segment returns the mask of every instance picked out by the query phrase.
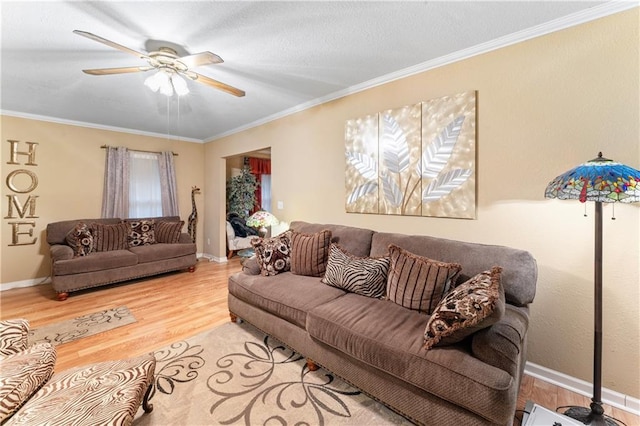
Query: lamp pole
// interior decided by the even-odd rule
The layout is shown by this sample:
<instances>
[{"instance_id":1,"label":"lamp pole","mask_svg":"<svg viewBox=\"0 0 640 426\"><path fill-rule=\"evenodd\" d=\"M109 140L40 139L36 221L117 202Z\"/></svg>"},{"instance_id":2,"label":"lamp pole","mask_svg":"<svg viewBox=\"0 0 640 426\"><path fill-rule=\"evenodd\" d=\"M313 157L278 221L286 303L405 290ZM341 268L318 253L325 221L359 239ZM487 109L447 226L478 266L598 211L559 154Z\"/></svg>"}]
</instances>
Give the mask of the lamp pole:
<instances>
[{"instance_id":1,"label":"lamp pole","mask_svg":"<svg viewBox=\"0 0 640 426\"><path fill-rule=\"evenodd\" d=\"M602 327L602 302L603 298L602 273L603 266L602 257L603 250L602 213L602 202L597 201L595 204L595 242L594 265L594 281L595 285L594 298L594 351L593 380L593 397L590 405L591 411L588 424L595 425L605 425L604 412L601 399L602 377L602 338L603 334Z\"/></svg>"}]
</instances>

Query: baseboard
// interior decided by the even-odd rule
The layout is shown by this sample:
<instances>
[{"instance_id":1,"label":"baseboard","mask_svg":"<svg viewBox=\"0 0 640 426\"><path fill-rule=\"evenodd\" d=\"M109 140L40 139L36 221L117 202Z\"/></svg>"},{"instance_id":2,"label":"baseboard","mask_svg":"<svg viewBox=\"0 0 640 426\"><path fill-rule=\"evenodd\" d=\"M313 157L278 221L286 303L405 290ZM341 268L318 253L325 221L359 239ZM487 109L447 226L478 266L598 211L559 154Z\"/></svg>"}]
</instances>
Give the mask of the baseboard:
<instances>
[{"instance_id":1,"label":"baseboard","mask_svg":"<svg viewBox=\"0 0 640 426\"><path fill-rule=\"evenodd\" d=\"M41 277L39 278L31 279L27 280L4 283L0 287L0 291L11 290L9 289L29 287L44 284L51 283L51 277Z\"/></svg>"},{"instance_id":2,"label":"baseboard","mask_svg":"<svg viewBox=\"0 0 640 426\"><path fill-rule=\"evenodd\" d=\"M198 253L196 258L204 258L208 260L209 262L224 263L228 262L228 260L226 256L220 257L213 256L212 254L206 253Z\"/></svg>"},{"instance_id":3,"label":"baseboard","mask_svg":"<svg viewBox=\"0 0 640 426\"><path fill-rule=\"evenodd\" d=\"M527 361L524 370L526 374L590 398L593 396L593 384L588 382L542 366ZM640 415L640 399L635 398L603 387L602 392L602 402L635 415Z\"/></svg>"}]
</instances>

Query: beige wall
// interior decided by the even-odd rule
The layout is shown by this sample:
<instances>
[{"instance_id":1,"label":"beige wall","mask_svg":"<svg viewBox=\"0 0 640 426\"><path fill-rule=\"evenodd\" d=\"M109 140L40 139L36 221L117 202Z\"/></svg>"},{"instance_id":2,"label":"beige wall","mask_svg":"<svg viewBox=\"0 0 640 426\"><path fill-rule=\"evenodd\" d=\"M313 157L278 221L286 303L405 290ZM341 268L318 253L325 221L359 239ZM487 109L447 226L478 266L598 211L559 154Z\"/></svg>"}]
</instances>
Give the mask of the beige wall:
<instances>
[{"instance_id":1,"label":"beige wall","mask_svg":"<svg viewBox=\"0 0 640 426\"><path fill-rule=\"evenodd\" d=\"M476 242L507 245L532 251L539 264L538 292L532 308L529 361L588 381L592 381L593 204L586 205L590 216L583 217L584 206L576 201L545 200L545 185L556 176L603 151L606 156L640 169L638 9L629 11L376 87L207 144L205 178L210 184L206 199L205 234L212 239L210 252L219 257L224 256L224 170L224 157L270 146L272 158L272 191L274 203L283 200L285 209L273 211L281 219L354 225L385 231L433 235ZM478 90L477 162L478 220L346 214L344 204L344 123L348 119L467 90ZM640 289L640 205L616 205L616 221L604 220L604 386L640 398ZM611 213L611 206L603 208L607 219Z\"/></svg>"},{"instance_id":2,"label":"beige wall","mask_svg":"<svg viewBox=\"0 0 640 426\"><path fill-rule=\"evenodd\" d=\"M100 217L103 185L105 151L100 145L123 146L133 149L160 151L170 150L179 154L174 158L177 175L180 216L186 221L191 211L191 185L198 185L204 193L196 196L196 203L200 217L197 240L199 253L203 251L204 194L206 187L204 178L203 144L182 142L165 138L150 137L6 116L2 116L0 132L2 137L1 155L2 185L2 241L0 286L22 281L44 279L49 276L50 270L45 231L47 223L62 220ZM11 171L18 169L29 169L38 176L38 186L30 194L37 195L36 214L34 234L38 239L35 245L11 246L11 229L6 218L8 205L7 195L14 193L7 188L5 178ZM10 144L6 140L21 140L20 150L26 151L28 147L23 143L27 141L39 143L36 149L36 166L8 165ZM18 197L23 203L28 194L23 194ZM26 161L26 157L18 156L18 162ZM26 236L19 241L30 241Z\"/></svg>"}]
</instances>

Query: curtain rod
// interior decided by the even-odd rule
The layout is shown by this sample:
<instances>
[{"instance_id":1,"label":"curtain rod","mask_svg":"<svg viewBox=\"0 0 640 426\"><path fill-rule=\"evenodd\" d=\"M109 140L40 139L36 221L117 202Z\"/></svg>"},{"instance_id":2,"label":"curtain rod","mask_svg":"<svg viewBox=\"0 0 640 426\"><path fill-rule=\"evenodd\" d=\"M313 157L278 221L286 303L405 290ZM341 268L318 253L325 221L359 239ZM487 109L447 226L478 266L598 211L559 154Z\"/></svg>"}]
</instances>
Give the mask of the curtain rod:
<instances>
[{"instance_id":1,"label":"curtain rod","mask_svg":"<svg viewBox=\"0 0 640 426\"><path fill-rule=\"evenodd\" d=\"M153 153L160 154L163 152L153 151L143 150L135 149L131 149L127 148L128 150L141 152L148 153ZM105 149L109 147L108 145L104 145L100 146L101 149ZM173 156L177 156L180 154L173 152L172 153Z\"/></svg>"}]
</instances>

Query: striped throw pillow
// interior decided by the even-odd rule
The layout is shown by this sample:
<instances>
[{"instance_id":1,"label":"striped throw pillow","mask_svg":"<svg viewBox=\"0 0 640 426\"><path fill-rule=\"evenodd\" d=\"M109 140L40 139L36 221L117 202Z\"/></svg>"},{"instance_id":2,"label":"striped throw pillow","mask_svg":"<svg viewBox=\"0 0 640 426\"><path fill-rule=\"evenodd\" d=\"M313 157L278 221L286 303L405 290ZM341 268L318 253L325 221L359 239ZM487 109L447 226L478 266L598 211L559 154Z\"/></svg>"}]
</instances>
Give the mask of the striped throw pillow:
<instances>
[{"instance_id":1,"label":"striped throw pillow","mask_svg":"<svg viewBox=\"0 0 640 426\"><path fill-rule=\"evenodd\" d=\"M165 243L174 244L179 242L181 231L185 221L174 222L160 221L155 224L155 236L156 242L161 243Z\"/></svg>"},{"instance_id":2,"label":"striped throw pillow","mask_svg":"<svg viewBox=\"0 0 640 426\"><path fill-rule=\"evenodd\" d=\"M456 279L461 269L461 265L456 263L446 263L419 256L392 244L389 249L391 263L387 283L387 298L392 301L404 307L430 315Z\"/></svg>"},{"instance_id":3,"label":"striped throw pillow","mask_svg":"<svg viewBox=\"0 0 640 426\"><path fill-rule=\"evenodd\" d=\"M293 231L291 235L291 270L292 274L317 277L322 277L325 273L328 257L328 251L332 234L330 230L324 230L317 233L309 235Z\"/></svg>"},{"instance_id":4,"label":"striped throw pillow","mask_svg":"<svg viewBox=\"0 0 640 426\"><path fill-rule=\"evenodd\" d=\"M93 223L90 225L91 233L93 236L93 251L100 252L106 251L123 250L128 248L129 225L125 222L119 222L121 223L109 225L97 223Z\"/></svg>"},{"instance_id":5,"label":"striped throw pillow","mask_svg":"<svg viewBox=\"0 0 640 426\"><path fill-rule=\"evenodd\" d=\"M385 296L387 278L390 261L389 257L383 257L375 258L354 256L338 245L334 243L330 245L328 261L326 271L322 281L324 283L341 289L368 297L381 298Z\"/></svg>"}]
</instances>

